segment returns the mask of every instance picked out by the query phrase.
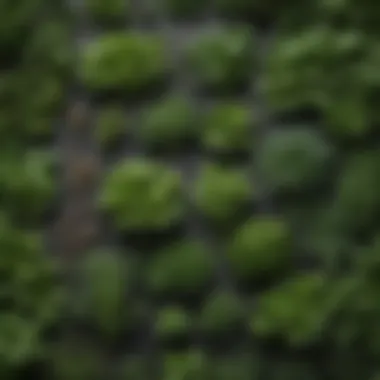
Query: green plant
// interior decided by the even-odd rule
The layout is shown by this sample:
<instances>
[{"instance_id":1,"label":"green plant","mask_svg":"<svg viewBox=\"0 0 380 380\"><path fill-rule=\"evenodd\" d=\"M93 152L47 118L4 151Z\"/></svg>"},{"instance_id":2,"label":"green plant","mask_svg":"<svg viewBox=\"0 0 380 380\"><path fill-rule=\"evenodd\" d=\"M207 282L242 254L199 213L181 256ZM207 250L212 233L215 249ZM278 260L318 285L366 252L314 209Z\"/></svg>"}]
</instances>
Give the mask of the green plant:
<instances>
[{"instance_id":1,"label":"green plant","mask_svg":"<svg viewBox=\"0 0 380 380\"><path fill-rule=\"evenodd\" d=\"M346 78L342 78L342 85L338 85L334 88L330 89L330 99L326 98L321 107L321 111L326 129L335 137L348 139L367 138L370 133L374 131L380 119L380 115L376 105L376 101L378 90L380 83L380 78L377 70L380 60L380 56L378 48L370 41L363 44L366 48L360 59L353 64L350 72Z\"/></svg>"},{"instance_id":2,"label":"green plant","mask_svg":"<svg viewBox=\"0 0 380 380\"><path fill-rule=\"evenodd\" d=\"M330 323L337 310L344 305L348 289L345 282L331 281L319 273L314 273L310 274L302 274L287 280L281 284L263 294L259 300L258 308L255 312L251 321L252 332L256 335L261 336L279 336L293 346L299 346L310 345L321 342L326 337L326 333Z\"/></svg>"},{"instance_id":3,"label":"green plant","mask_svg":"<svg viewBox=\"0 0 380 380\"><path fill-rule=\"evenodd\" d=\"M208 114L204 123L204 129L201 138L203 146L210 151L215 151L221 153L247 152L251 147L251 127L255 124L251 119L251 113L248 107L239 104L231 103L226 103L215 106Z\"/></svg>"},{"instance_id":4,"label":"green plant","mask_svg":"<svg viewBox=\"0 0 380 380\"><path fill-rule=\"evenodd\" d=\"M244 306L237 296L231 293L225 292L218 292L210 295L206 300L201 312L200 319L200 327L203 332L208 335L215 336L231 333L233 334L237 328L241 328L244 324Z\"/></svg>"},{"instance_id":5,"label":"green plant","mask_svg":"<svg viewBox=\"0 0 380 380\"><path fill-rule=\"evenodd\" d=\"M15 5L11 0L1 1L0 8L0 14L2 15L2 19L0 31L0 47L1 51L13 52L19 49L27 38L29 33L31 32L40 10L41 5L43 4L43 0L22 0Z\"/></svg>"},{"instance_id":6,"label":"green plant","mask_svg":"<svg viewBox=\"0 0 380 380\"><path fill-rule=\"evenodd\" d=\"M155 332L158 337L161 341L170 341L180 339L187 337L190 333L192 326L192 319L190 315L184 310L180 308L176 307L167 307L167 308L160 310L156 318L155 327Z\"/></svg>"},{"instance_id":7,"label":"green plant","mask_svg":"<svg viewBox=\"0 0 380 380\"><path fill-rule=\"evenodd\" d=\"M208 218L216 222L231 222L240 212L245 210L252 200L252 192L248 177L243 172L236 169L229 169L212 164L208 164L203 167L195 184L195 197L196 203L201 212Z\"/></svg>"},{"instance_id":8,"label":"green plant","mask_svg":"<svg viewBox=\"0 0 380 380\"><path fill-rule=\"evenodd\" d=\"M291 191L308 188L308 189L318 184L323 180L330 165L333 152L332 148L318 133L304 129L287 130L278 131L267 137L264 141L260 151L259 162L260 169L269 185L273 188L279 191Z\"/></svg>"},{"instance_id":9,"label":"green plant","mask_svg":"<svg viewBox=\"0 0 380 380\"><path fill-rule=\"evenodd\" d=\"M184 241L174 243L158 252L148 268L146 275L146 281L151 292L160 295L166 295L170 296L175 295L186 297L201 294L204 289L206 289L213 277L213 272L214 268L212 258L210 254L204 245L195 241Z\"/></svg>"},{"instance_id":10,"label":"green plant","mask_svg":"<svg viewBox=\"0 0 380 380\"><path fill-rule=\"evenodd\" d=\"M260 280L275 276L279 272L286 270L289 266L293 250L293 241L292 234L285 220L278 217L264 216L265 217L251 219L238 229L235 233L228 247L227 252L228 258L233 274L243 281L253 281Z\"/></svg>"},{"instance_id":11,"label":"green plant","mask_svg":"<svg viewBox=\"0 0 380 380\"><path fill-rule=\"evenodd\" d=\"M357 86L355 89L346 89L345 94L339 94L333 102L327 101L326 102L323 108L322 113L326 130L334 137L343 138L355 138L366 137L373 129L375 121L375 115L367 99L370 95L368 89Z\"/></svg>"},{"instance_id":12,"label":"green plant","mask_svg":"<svg viewBox=\"0 0 380 380\"><path fill-rule=\"evenodd\" d=\"M330 202L323 202L323 204L317 202L314 206L315 208L311 210L304 206L300 207L306 212L300 214L297 218L298 227L296 227L299 232L297 239L299 244L312 260L316 260L326 273L334 273L339 272L342 264L351 253L354 247L354 236L350 235L346 235L339 225L339 211L337 207L331 206Z\"/></svg>"},{"instance_id":13,"label":"green plant","mask_svg":"<svg viewBox=\"0 0 380 380\"><path fill-rule=\"evenodd\" d=\"M218 31L204 35L191 48L189 52L189 65L194 75L203 87L209 90L218 90L233 91L237 89L246 88L250 86L251 75L254 71L255 55L254 44L255 42L252 36L253 31L245 27Z\"/></svg>"},{"instance_id":14,"label":"green plant","mask_svg":"<svg viewBox=\"0 0 380 380\"><path fill-rule=\"evenodd\" d=\"M380 155L375 151L366 151L350 156L343 167L337 180L335 192L335 198L333 206L336 211L336 216L335 221L345 232L360 231L366 230L375 224L380 212L380 198L379 194L380 188L380 182L377 174L380 169Z\"/></svg>"},{"instance_id":15,"label":"green plant","mask_svg":"<svg viewBox=\"0 0 380 380\"><path fill-rule=\"evenodd\" d=\"M42 78L40 72L35 72L33 75L21 74L23 85L19 89L19 99L17 103L18 107L23 111L17 116L21 131L26 135L21 137L43 138L50 138L55 131L54 127L60 110L63 108L65 95L65 87L61 80L55 75L45 75Z\"/></svg>"},{"instance_id":16,"label":"green plant","mask_svg":"<svg viewBox=\"0 0 380 380\"><path fill-rule=\"evenodd\" d=\"M86 0L87 9L91 18L96 22L104 26L109 27L122 24L130 17L131 9L131 0Z\"/></svg>"},{"instance_id":17,"label":"green plant","mask_svg":"<svg viewBox=\"0 0 380 380\"><path fill-rule=\"evenodd\" d=\"M26 142L28 138L40 138L51 137L54 131L53 125L63 104L65 92L65 87L61 80L54 74L41 70L36 70L30 67L27 68L23 67L16 70L9 75L4 76L1 86L1 97L5 100L1 108L2 118L0 129L3 139L16 141L19 145Z\"/></svg>"},{"instance_id":18,"label":"green plant","mask_svg":"<svg viewBox=\"0 0 380 380\"><path fill-rule=\"evenodd\" d=\"M101 91L108 92L121 92L129 94L134 94L139 93L155 86L165 78L167 74L167 69L166 54L163 41L159 37L151 35L141 34L134 32L125 33L121 32L106 34L101 37L87 46L84 53L80 68L80 75L85 85L91 90L97 92Z\"/></svg>"},{"instance_id":19,"label":"green plant","mask_svg":"<svg viewBox=\"0 0 380 380\"><path fill-rule=\"evenodd\" d=\"M192 380L204 380L208 379L205 369L206 363L206 359L204 353L198 351L192 350L187 352L173 353L166 353L164 360L163 377L165 379Z\"/></svg>"},{"instance_id":20,"label":"green plant","mask_svg":"<svg viewBox=\"0 0 380 380\"><path fill-rule=\"evenodd\" d=\"M62 286L58 281L58 271L54 261L45 256L44 243L42 237L34 232L26 232L16 228L1 214L0 223L0 249L2 253L0 262L1 282L1 302L5 307L0 314L1 327L0 332L0 362L11 369L16 369L35 360L43 357L46 347L46 342L44 338L47 329L56 324L62 312L64 297Z\"/></svg>"},{"instance_id":21,"label":"green plant","mask_svg":"<svg viewBox=\"0 0 380 380\"><path fill-rule=\"evenodd\" d=\"M181 183L181 176L178 172L159 163L152 162L141 159L129 159L125 162L119 163L107 177L103 189L100 200L100 206L112 215L118 228L122 230L130 230L134 231L141 230L159 230L166 229L180 222L183 218L185 209Z\"/></svg>"},{"instance_id":22,"label":"green plant","mask_svg":"<svg viewBox=\"0 0 380 380\"><path fill-rule=\"evenodd\" d=\"M353 0L347 0L333 1L325 0L317 3L318 9L323 12L322 14L331 18L340 20L349 23L351 26L358 27L362 30L373 32L378 32L378 24L376 20L376 3L372 0L363 1Z\"/></svg>"},{"instance_id":23,"label":"green plant","mask_svg":"<svg viewBox=\"0 0 380 380\"><path fill-rule=\"evenodd\" d=\"M132 277L132 270L128 267L128 263L122 259L118 253L103 251L98 251L94 252L89 252L83 263L82 276L84 284L83 295L81 299L81 306L86 317L93 322L100 331L106 335L113 337L117 336L128 324L128 318L132 322L131 310L128 310L127 296L130 296L130 289L133 284Z\"/></svg>"},{"instance_id":24,"label":"green plant","mask_svg":"<svg viewBox=\"0 0 380 380\"><path fill-rule=\"evenodd\" d=\"M380 251L380 241L378 232L366 246L357 247L352 253L349 259L349 269L346 276L341 280L340 289L340 302L335 314L334 323L330 323L331 327L330 333L333 338L333 342L337 353L343 352L350 352L354 354L359 343L363 348L363 352L372 357L378 357L380 353L380 329L377 322L380 315L380 309L378 299L380 284L378 275L380 267L379 255Z\"/></svg>"},{"instance_id":25,"label":"green plant","mask_svg":"<svg viewBox=\"0 0 380 380\"><path fill-rule=\"evenodd\" d=\"M164 0L164 6L166 11L173 17L181 19L192 19L199 15L207 6L207 2L200 0L191 1L189 0Z\"/></svg>"},{"instance_id":26,"label":"green plant","mask_svg":"<svg viewBox=\"0 0 380 380\"><path fill-rule=\"evenodd\" d=\"M55 75L60 79L64 79L73 72L74 61L75 57L75 47L72 41L73 37L70 27L65 21L50 15L49 18L40 22L34 27L24 53L26 63L25 67L28 72L32 68L39 71L44 74Z\"/></svg>"},{"instance_id":27,"label":"green plant","mask_svg":"<svg viewBox=\"0 0 380 380\"><path fill-rule=\"evenodd\" d=\"M43 346L41 340L42 331L40 325L34 321L27 320L16 313L10 312L3 312L0 316L1 327L0 330L0 356L3 364L5 362L9 367L15 370L20 366L27 364L35 358L41 358L43 354Z\"/></svg>"},{"instance_id":28,"label":"green plant","mask_svg":"<svg viewBox=\"0 0 380 380\"><path fill-rule=\"evenodd\" d=\"M42 77L39 72L35 72L33 77L29 72L29 77L24 78L23 87L20 86L20 102L25 104L27 108L36 113L45 115L56 116L57 112L62 105L64 100L65 90L64 84L60 80L59 78L54 75L48 76L46 74ZM31 93L34 97L29 97Z\"/></svg>"},{"instance_id":29,"label":"green plant","mask_svg":"<svg viewBox=\"0 0 380 380\"><path fill-rule=\"evenodd\" d=\"M144 143L153 148L168 147L178 147L190 140L196 138L199 131L197 124L197 115L190 102L185 98L176 96L176 97L171 96L155 104L143 114L143 120L139 130L139 133Z\"/></svg>"},{"instance_id":30,"label":"green plant","mask_svg":"<svg viewBox=\"0 0 380 380\"><path fill-rule=\"evenodd\" d=\"M326 25L306 29L303 33L296 32L290 35L283 35L273 46L266 64L263 79L260 85L272 106L277 110L284 111L307 107L315 107L319 109L341 101L339 95L345 97L347 90L356 90L358 76L355 72L358 67L357 60L363 53L366 42L365 36L361 33L349 31L339 33Z\"/></svg>"},{"instance_id":31,"label":"green plant","mask_svg":"<svg viewBox=\"0 0 380 380\"><path fill-rule=\"evenodd\" d=\"M122 140L126 130L126 116L124 111L122 107L117 105L110 105L102 108L99 112L97 116L95 131L95 139L102 147L107 148L109 147L112 148Z\"/></svg>"},{"instance_id":32,"label":"green plant","mask_svg":"<svg viewBox=\"0 0 380 380\"><path fill-rule=\"evenodd\" d=\"M8 155L4 154L0 168L1 175L0 184L0 202L4 211L8 213L14 220L26 224L41 220L42 218L52 205L53 198L55 194L54 167L54 160L49 152L30 151L24 154L24 157L17 157L13 154Z\"/></svg>"}]
</instances>

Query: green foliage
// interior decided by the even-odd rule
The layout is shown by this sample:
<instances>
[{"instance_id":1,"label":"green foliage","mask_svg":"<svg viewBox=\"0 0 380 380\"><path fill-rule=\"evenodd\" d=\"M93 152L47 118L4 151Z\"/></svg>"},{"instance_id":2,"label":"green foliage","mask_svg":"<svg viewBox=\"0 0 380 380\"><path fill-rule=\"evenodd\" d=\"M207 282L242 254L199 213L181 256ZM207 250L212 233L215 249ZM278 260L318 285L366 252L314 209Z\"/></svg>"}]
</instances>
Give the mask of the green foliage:
<instances>
[{"instance_id":1,"label":"green foliage","mask_svg":"<svg viewBox=\"0 0 380 380\"><path fill-rule=\"evenodd\" d=\"M29 138L41 139L42 138L51 137L54 131L53 125L58 113L62 108L65 92L64 84L56 74L36 69L31 69L21 68L10 72L2 78L1 91L2 104L0 107L1 116L0 127L0 134L3 139L20 145L20 143L25 144Z\"/></svg>"},{"instance_id":2,"label":"green foliage","mask_svg":"<svg viewBox=\"0 0 380 380\"><path fill-rule=\"evenodd\" d=\"M229 262L234 275L243 281L258 281L276 276L280 272L286 270L289 266L293 252L293 237L288 225L283 219L269 216L251 219L238 229L235 233L228 247L227 252Z\"/></svg>"},{"instance_id":3,"label":"green foliage","mask_svg":"<svg viewBox=\"0 0 380 380\"><path fill-rule=\"evenodd\" d=\"M270 100L275 107L283 108L316 105L323 100L325 87L336 74L336 80L342 79L342 74L346 71L341 67L342 62L348 63L352 62L352 57L356 57L362 49L363 41L363 35L349 32L341 34L334 33L329 27L322 26L307 29L302 33L280 36L270 52L262 85ZM326 73L327 68L331 69Z\"/></svg>"},{"instance_id":4,"label":"green foliage","mask_svg":"<svg viewBox=\"0 0 380 380\"><path fill-rule=\"evenodd\" d=\"M41 357L43 352L43 347L41 339L42 334L41 327L38 322L27 320L15 313L10 312L8 313L2 313L0 316L1 327L0 332L0 352L1 362L15 369L19 366L27 364L28 362L36 357Z\"/></svg>"},{"instance_id":5,"label":"green foliage","mask_svg":"<svg viewBox=\"0 0 380 380\"><path fill-rule=\"evenodd\" d=\"M9 0L3 0L0 4L0 13L2 16L2 20L0 30L0 50L3 52L9 50L19 49L31 30L32 27L37 18L44 0L23 0L15 4Z\"/></svg>"},{"instance_id":6,"label":"green foliage","mask_svg":"<svg viewBox=\"0 0 380 380\"><path fill-rule=\"evenodd\" d=\"M199 99L195 109L188 98L171 94L150 104L136 104L136 113L142 116L141 125L131 126L123 110L123 98L102 104L93 134L103 149L112 148L131 133L144 148L185 149L189 140L202 146L204 152L224 156L258 152L258 178L278 192L298 192L297 206L280 203L287 197L279 197L273 211L286 212L286 217L256 216L239 227L235 225L259 199L243 171L213 164L202 166L190 195L184 190L180 172L153 160L130 158L113 166L100 190L99 205L121 232L162 232L187 221L187 207L196 207L203 217L229 227L218 231L226 232L236 227L230 242L225 236L218 243L239 285L274 285L262 293L240 296L217 285L217 266L208 246L194 238L196 214L190 213L190 231L180 240L154 252L135 266L132 253L109 250L94 250L76 264L75 280L79 283L69 298L62 289L56 265L44 253L50 246L50 232L29 230L44 225L55 200L55 158L46 152L30 150L27 144L52 139L59 126L74 72L75 32L62 1L26 0L0 2L0 44L1 56L0 89L0 137L3 142L0 164L0 306L0 378L21 379L26 366L43 360L52 372L44 373L51 380L148 379L154 359L141 352L125 357L118 344L127 333L138 332L148 323L148 312L160 305L154 327L160 344L189 337L194 329L207 344L217 338L230 344L229 336L238 339L245 322L245 302L252 302L251 335L232 347L220 344L229 353L207 355L198 351L164 353L162 380L245 380L265 377L269 380L309 380L321 377L350 380L375 378L380 351L379 257L380 169L375 136L366 147L380 121L378 106L380 53L378 39L378 5L375 0L268 0L162 1L143 4L136 15L129 0L85 0L86 14L101 28L117 29L128 23L136 25L129 31L109 31L83 47L78 68L79 81L91 95L116 95L134 100L164 84L177 63L189 81L218 97L216 106L201 119L197 113L208 109L208 99ZM257 145L253 135L259 121L242 99L222 97L251 89L275 112L274 119L311 108L321 117L318 126L325 129L323 135L306 124L307 131L291 128L266 137ZM173 20L215 17L215 10L226 22L225 27L192 33L183 41L184 24L174 26L180 38L145 32L145 26L155 27L168 16ZM320 345L329 348L325 368L315 371L304 360L293 357L301 346ZM292 353L266 361L247 346L272 342L271 338L279 338ZM328 173L335 174L331 197L307 206L300 199L329 182ZM297 272L298 247L305 250L302 266L312 254L322 267L308 274ZM276 41L255 38L254 28L262 26L264 21L273 21ZM193 152L175 163L191 178L194 162ZM77 231L59 231L64 239L86 238L86 219ZM77 325L98 329L90 338L76 331ZM339 141L342 158L335 157L332 139ZM258 83L253 82L258 71L264 70ZM195 35L195 45L182 54ZM49 342L58 331L59 341ZM73 328L75 337L65 336ZM94 346L102 342L102 353ZM194 195L193 206L186 198ZM166 46L167 36L174 46Z\"/></svg>"},{"instance_id":7,"label":"green foliage","mask_svg":"<svg viewBox=\"0 0 380 380\"><path fill-rule=\"evenodd\" d=\"M193 350L192 351L175 353L167 353L165 356L164 367L162 379L169 380L173 379L178 380L204 380L208 379L205 372L206 360L205 355L201 352Z\"/></svg>"},{"instance_id":8,"label":"green foliage","mask_svg":"<svg viewBox=\"0 0 380 380\"><path fill-rule=\"evenodd\" d=\"M22 78L23 82L19 89L20 93L20 98L31 112L31 117L33 114L42 115L56 116L62 105L64 100L64 85L57 76L53 75L48 76L36 71L35 76L27 75L27 74ZM26 98L25 90L28 91L28 98ZM30 93L33 93L33 97L29 97Z\"/></svg>"},{"instance_id":9,"label":"green foliage","mask_svg":"<svg viewBox=\"0 0 380 380\"><path fill-rule=\"evenodd\" d=\"M90 16L93 20L101 25L105 26L110 27L117 25L121 25L125 22L130 18L131 6L131 0L86 0L86 4L88 12Z\"/></svg>"},{"instance_id":10,"label":"green foliage","mask_svg":"<svg viewBox=\"0 0 380 380\"><path fill-rule=\"evenodd\" d=\"M83 297L81 300L81 307L88 320L91 320L100 331L107 336L115 337L119 333L129 327L135 322L134 317L135 310L131 309L131 302L127 299L130 294L130 289L133 284L132 272L132 268L128 267L128 262L122 259L120 253L103 251L90 252L84 262L81 276L84 282Z\"/></svg>"},{"instance_id":11,"label":"green foliage","mask_svg":"<svg viewBox=\"0 0 380 380\"><path fill-rule=\"evenodd\" d=\"M159 163L152 162L141 159L128 159L127 161L119 163L106 178L100 200L100 206L112 215L118 228L122 230L159 230L166 229L181 221L184 215L184 204L181 183L181 177L179 173Z\"/></svg>"},{"instance_id":12,"label":"green foliage","mask_svg":"<svg viewBox=\"0 0 380 380\"><path fill-rule=\"evenodd\" d=\"M179 147L183 144L197 137L199 130L197 123L198 122L196 112L191 104L186 98L175 96L171 96L162 100L146 110L143 116L142 125L140 126L139 133L144 143L153 148L168 147L170 148Z\"/></svg>"},{"instance_id":13,"label":"green foliage","mask_svg":"<svg viewBox=\"0 0 380 380\"><path fill-rule=\"evenodd\" d=\"M202 86L209 90L234 91L238 89L249 87L251 76L254 72L254 65L256 56L256 52L254 48L255 40L252 36L253 31L248 28L238 28L234 28L217 31L201 36L191 48L189 52L189 64L193 74Z\"/></svg>"},{"instance_id":14,"label":"green foliage","mask_svg":"<svg viewBox=\"0 0 380 380\"><path fill-rule=\"evenodd\" d=\"M324 178L328 170L331 166L331 160L333 152L332 147L318 133L305 129L288 130L278 131L268 136L262 145L259 158L260 169L269 185L273 188L279 191L289 191L309 189L314 186L319 184Z\"/></svg>"},{"instance_id":15,"label":"green foliage","mask_svg":"<svg viewBox=\"0 0 380 380\"><path fill-rule=\"evenodd\" d=\"M244 172L236 169L230 169L212 164L209 164L202 167L198 178L195 184L195 198L197 206L204 215L211 220L220 223L224 223L231 222L240 213L245 210L252 200L252 192L248 177Z\"/></svg>"},{"instance_id":16,"label":"green foliage","mask_svg":"<svg viewBox=\"0 0 380 380\"><path fill-rule=\"evenodd\" d=\"M61 80L55 75L42 74L41 72L36 72L31 75L31 73L20 74L20 82L22 82L19 87L19 101L15 107L22 108L23 112L16 116L19 125L17 130L12 132L19 134L21 138L31 138L39 139L50 138L54 133L58 112L62 110L64 104L65 88Z\"/></svg>"},{"instance_id":17,"label":"green foliage","mask_svg":"<svg viewBox=\"0 0 380 380\"><path fill-rule=\"evenodd\" d=\"M123 138L125 134L126 130L126 116L122 106L112 104L104 107L100 110L97 116L95 131L95 138L98 143L104 148L111 148L117 145Z\"/></svg>"},{"instance_id":18,"label":"green foliage","mask_svg":"<svg viewBox=\"0 0 380 380\"><path fill-rule=\"evenodd\" d=\"M376 224L378 216L380 215L380 198L379 194L380 188L380 183L378 174L380 169L380 157L378 153L373 151L365 151L349 157L341 171L336 184L334 205L335 213L335 221L345 232L359 231L363 231Z\"/></svg>"},{"instance_id":19,"label":"green foliage","mask_svg":"<svg viewBox=\"0 0 380 380\"><path fill-rule=\"evenodd\" d=\"M80 68L80 76L86 86L91 90L97 92L115 92L121 92L132 95L148 89L155 86L165 78L167 74L167 70L166 54L163 41L157 36L142 34L135 32L116 32L114 33L105 34L86 46Z\"/></svg>"},{"instance_id":20,"label":"green foliage","mask_svg":"<svg viewBox=\"0 0 380 380\"><path fill-rule=\"evenodd\" d=\"M236 103L225 103L218 105L211 110L207 116L204 125L204 130L202 136L202 142L204 147L209 150L221 153L226 153L245 152L251 148L251 128L255 123L251 119L251 111L246 107Z\"/></svg>"},{"instance_id":21,"label":"green foliage","mask_svg":"<svg viewBox=\"0 0 380 380\"><path fill-rule=\"evenodd\" d=\"M336 20L341 20L355 27L358 27L362 30L366 30L372 32L378 32L377 13L377 3L372 0L361 1L359 0L337 0L333 1L329 0L322 0L324 1L317 2L319 11L322 11L322 15L327 16Z\"/></svg>"},{"instance_id":22,"label":"green foliage","mask_svg":"<svg viewBox=\"0 0 380 380\"><path fill-rule=\"evenodd\" d=\"M190 335L192 324L192 317L184 310L180 308L176 307L166 307L158 312L156 319L155 326L155 332L158 337L161 341L170 341L184 338Z\"/></svg>"},{"instance_id":23,"label":"green foliage","mask_svg":"<svg viewBox=\"0 0 380 380\"><path fill-rule=\"evenodd\" d=\"M3 211L7 212L13 219L19 222L26 223L36 222L40 221L46 212L51 207L53 198L55 194L54 167L54 162L49 152L29 151L22 157L17 157L13 154L9 155L4 155L0 167L0 200Z\"/></svg>"},{"instance_id":24,"label":"green foliage","mask_svg":"<svg viewBox=\"0 0 380 380\"><path fill-rule=\"evenodd\" d=\"M158 252L148 268L146 275L146 281L151 292L161 295L176 295L186 297L200 294L205 290L212 279L214 267L211 255L202 243L195 241L185 241L174 243Z\"/></svg>"},{"instance_id":25,"label":"green foliage","mask_svg":"<svg viewBox=\"0 0 380 380\"><path fill-rule=\"evenodd\" d=\"M256 335L261 336L279 336L284 339L292 346L300 346L313 344L321 341L326 330L326 326L332 314L339 305L335 288L332 283L318 273L312 274L301 274L287 280L281 284L263 294L260 298L258 306L253 315L251 323L252 332Z\"/></svg>"},{"instance_id":26,"label":"green foliage","mask_svg":"<svg viewBox=\"0 0 380 380\"><path fill-rule=\"evenodd\" d=\"M368 101L373 95L374 84L380 82L372 63L378 59L374 53L377 49L363 33L357 30L349 30L338 32L327 26L321 26L306 29L302 32L297 32L292 35L282 35L274 45L269 56L261 86L269 101L276 110L282 111L295 110L311 107L320 111L323 116L328 129L339 136L361 136L367 134L371 128L377 111Z\"/></svg>"},{"instance_id":27,"label":"green foliage","mask_svg":"<svg viewBox=\"0 0 380 380\"><path fill-rule=\"evenodd\" d=\"M0 262L1 280L1 301L3 305L10 305L0 313L1 328L0 333L0 362L9 367L15 369L44 354L45 349L43 335L47 328L56 323L62 310L63 295L61 287L57 282L57 271L53 262L46 257L41 236L33 232L27 232L14 228L3 215L0 220L0 249L2 253Z\"/></svg>"},{"instance_id":28,"label":"green foliage","mask_svg":"<svg viewBox=\"0 0 380 380\"><path fill-rule=\"evenodd\" d=\"M349 260L350 266L345 277L341 282L340 289L340 298L339 307L336 307L336 312L334 323L331 328L331 333L337 354L338 356L348 352L354 354L354 360L359 343L363 348L363 352L377 359L380 354L380 329L378 323L380 312L380 306L378 296L380 288L379 277L378 275L380 268L379 264L380 244L379 234L376 234L371 242L364 247L360 247L355 249ZM365 369L369 369L367 364Z\"/></svg>"},{"instance_id":29,"label":"green foliage","mask_svg":"<svg viewBox=\"0 0 380 380\"><path fill-rule=\"evenodd\" d=\"M244 310L244 306L241 300L234 294L226 292L220 292L218 293L212 293L206 300L201 312L200 321L200 327L203 332L208 335L215 336L231 333L233 334L236 329L242 327L244 324L244 318L245 314Z\"/></svg>"},{"instance_id":30,"label":"green foliage","mask_svg":"<svg viewBox=\"0 0 380 380\"><path fill-rule=\"evenodd\" d=\"M29 71L32 67L45 73L54 74L63 78L72 73L74 63L75 55L74 45L72 41L73 36L69 26L63 20L51 16L50 18L41 22L33 29L33 33L25 49L25 59L27 62L27 68Z\"/></svg>"}]
</instances>

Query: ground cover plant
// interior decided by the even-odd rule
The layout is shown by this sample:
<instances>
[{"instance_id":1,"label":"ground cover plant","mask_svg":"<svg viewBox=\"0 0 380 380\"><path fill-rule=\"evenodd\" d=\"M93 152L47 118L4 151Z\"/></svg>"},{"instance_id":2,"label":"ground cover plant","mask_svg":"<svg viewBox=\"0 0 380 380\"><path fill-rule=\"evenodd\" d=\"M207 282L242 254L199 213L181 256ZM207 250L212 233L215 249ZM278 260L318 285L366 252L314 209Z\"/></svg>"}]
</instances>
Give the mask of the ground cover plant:
<instances>
[{"instance_id":1,"label":"ground cover plant","mask_svg":"<svg viewBox=\"0 0 380 380\"><path fill-rule=\"evenodd\" d=\"M300 189L305 190L316 187L326 177L333 162L333 150L321 135L305 128L289 128L288 130L278 131L264 139L260 148L261 153L259 163L263 175L270 186L278 191L295 191Z\"/></svg>"},{"instance_id":2,"label":"ground cover plant","mask_svg":"<svg viewBox=\"0 0 380 380\"><path fill-rule=\"evenodd\" d=\"M104 188L99 201L103 208L110 213L115 220L116 225L122 230L126 231L130 230L134 231L164 230L181 221L184 215L185 209L184 198L181 183L180 173L159 163L136 159L132 161L121 162L110 173L104 184Z\"/></svg>"},{"instance_id":3,"label":"ground cover plant","mask_svg":"<svg viewBox=\"0 0 380 380\"><path fill-rule=\"evenodd\" d=\"M169 151L174 149L178 150L190 143L194 143L200 133L199 122L199 116L194 106L184 97L175 96L164 99L145 111L142 116L142 120L139 133L141 139L148 149L165 151Z\"/></svg>"},{"instance_id":4,"label":"ground cover plant","mask_svg":"<svg viewBox=\"0 0 380 380\"><path fill-rule=\"evenodd\" d=\"M194 197L198 208L205 218L218 225L229 224L236 222L241 214L244 214L246 210L251 204L253 199L252 195L254 191L251 187L247 173L241 170L226 168L220 165L210 164L205 164L201 169L195 183Z\"/></svg>"},{"instance_id":5,"label":"ground cover plant","mask_svg":"<svg viewBox=\"0 0 380 380\"><path fill-rule=\"evenodd\" d=\"M256 57L256 51L252 48L252 44L255 44L254 30L248 27L234 28L215 31L200 37L194 44L189 52L188 63L191 71L201 87L209 91L218 91L228 93L233 93L240 90L245 90L250 87L250 80L254 72Z\"/></svg>"},{"instance_id":6,"label":"ground cover plant","mask_svg":"<svg viewBox=\"0 0 380 380\"><path fill-rule=\"evenodd\" d=\"M380 10L375 0L315 0L259 1L242 0L133 2L128 0L86 0L81 8L63 2L2 0L0 6L0 210L0 376L12 380L36 377L52 380L152 379L161 380L358 380L379 378L380 332L379 316L380 208L379 100L380 88ZM54 232L57 215L64 215L67 231L57 238Z\"/></svg>"},{"instance_id":7,"label":"ground cover plant","mask_svg":"<svg viewBox=\"0 0 380 380\"><path fill-rule=\"evenodd\" d=\"M2 60L1 71L1 176L1 197L0 247L2 253L1 266L1 354L1 376L12 378L30 376L32 368L38 372L43 368L39 365L48 358L51 331L57 328L65 308L65 289L61 277L61 269L46 244L46 225L51 222L57 191L56 173L58 168L56 153L48 143L55 134L56 119L62 111L70 76L73 54L67 14L58 2L53 5L48 2L38 0L13 4L7 1L1 3L1 15L0 48ZM46 11L41 15L42 8Z\"/></svg>"},{"instance_id":8,"label":"ground cover plant","mask_svg":"<svg viewBox=\"0 0 380 380\"><path fill-rule=\"evenodd\" d=\"M202 144L206 150L221 154L232 154L250 151L252 143L251 142L252 126L256 124L254 118L249 108L243 105L231 103L222 103L213 107L205 116L203 131L201 138Z\"/></svg>"},{"instance_id":9,"label":"ground cover plant","mask_svg":"<svg viewBox=\"0 0 380 380\"><path fill-rule=\"evenodd\" d=\"M148 89L156 86L166 79L168 72L164 43L157 35L145 35L141 33L133 32L128 33L124 32L112 32L105 34L98 40L91 42L86 48L80 70L80 75L87 87L91 90L99 92L118 92L133 96L141 92L146 92Z\"/></svg>"}]
</instances>

